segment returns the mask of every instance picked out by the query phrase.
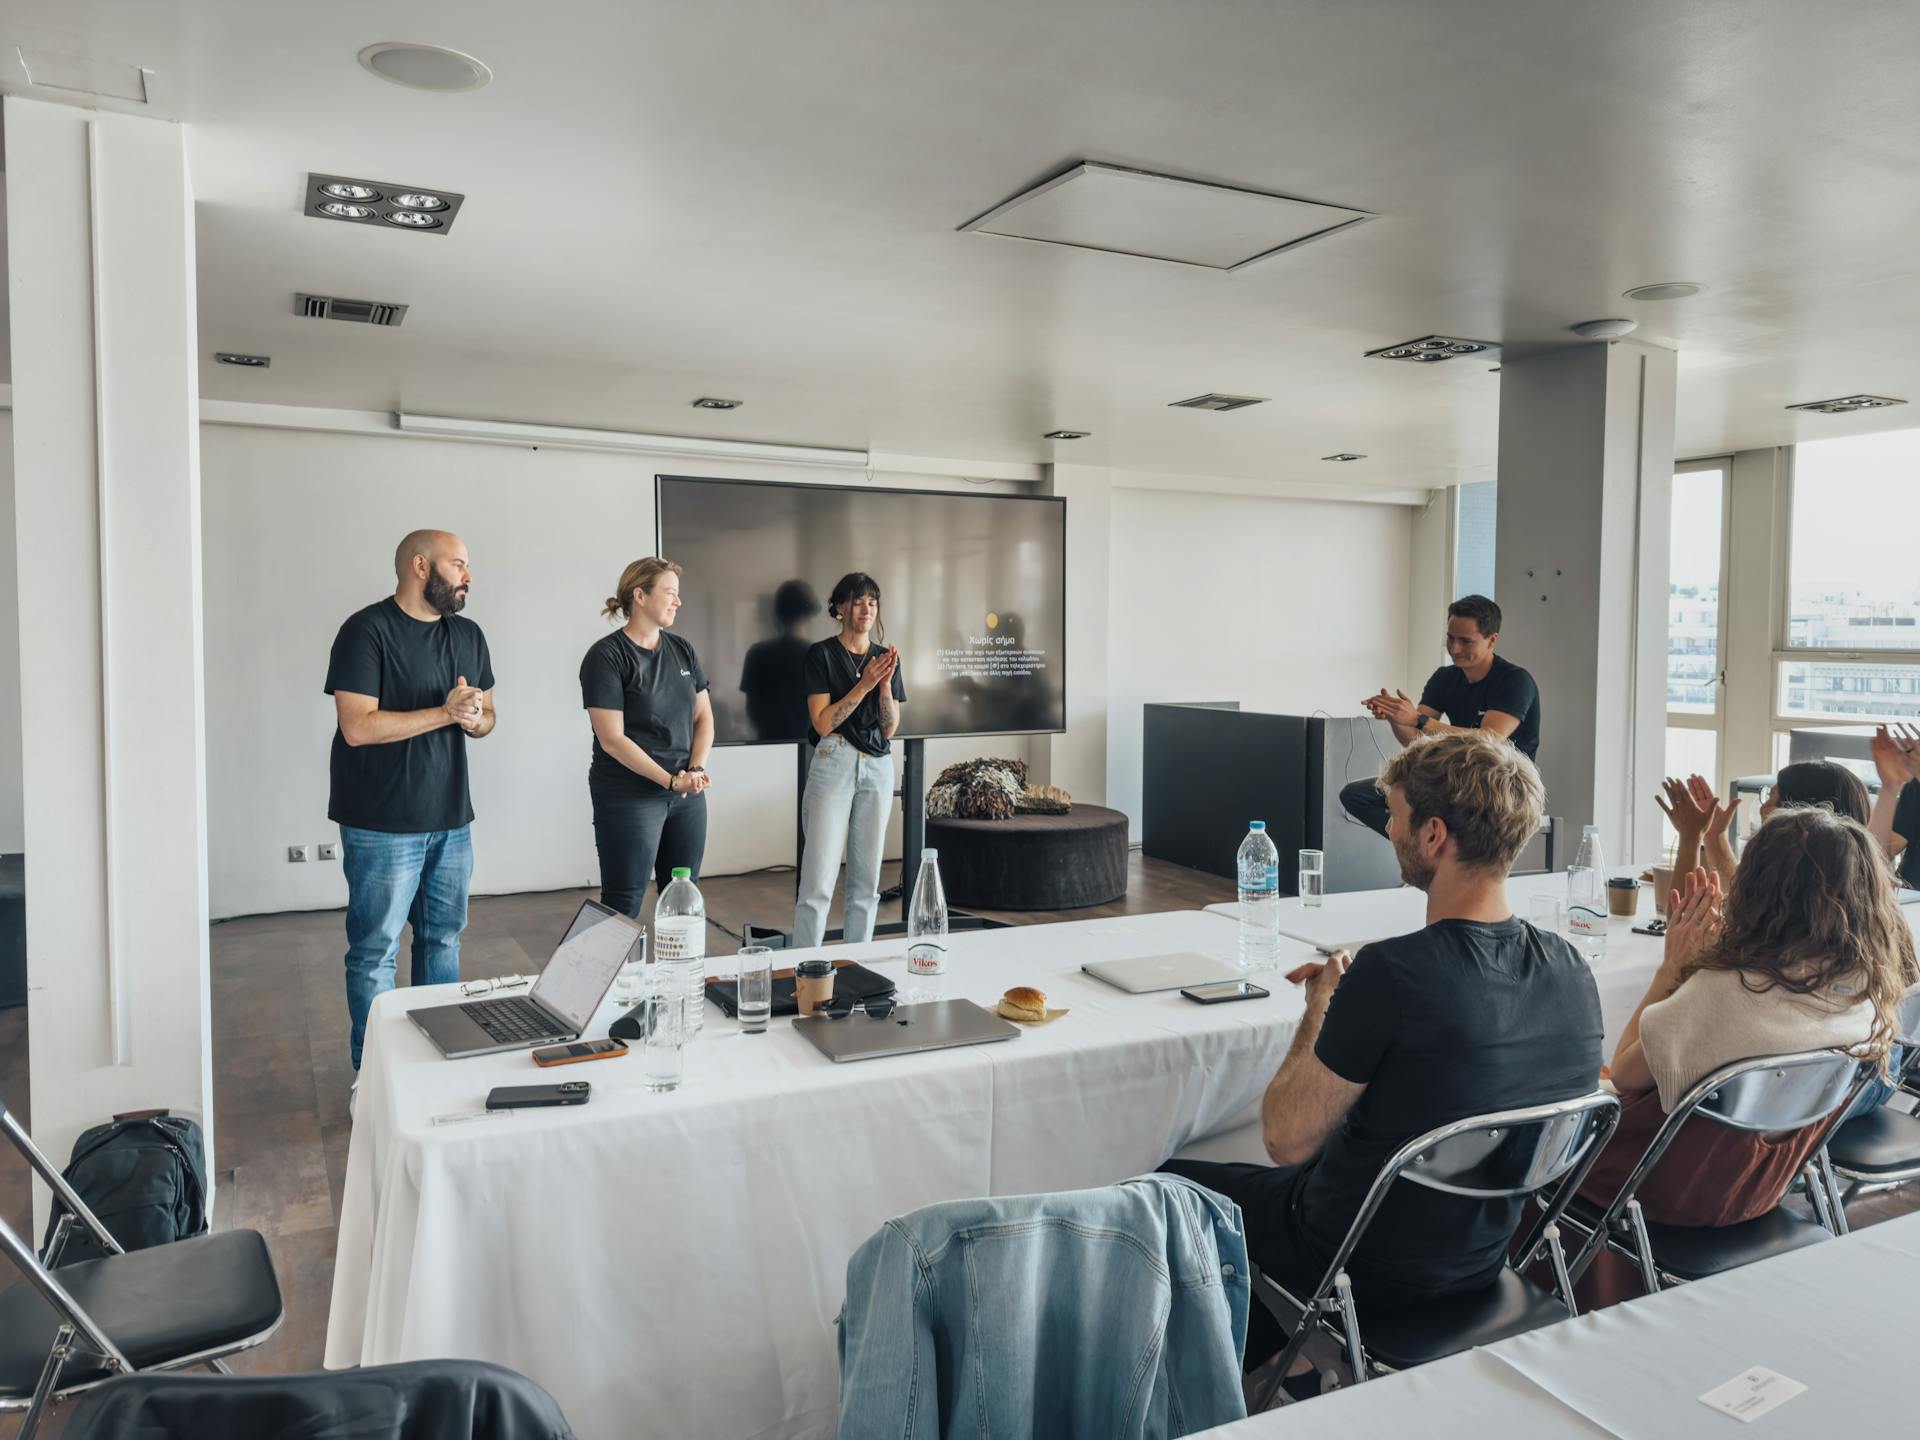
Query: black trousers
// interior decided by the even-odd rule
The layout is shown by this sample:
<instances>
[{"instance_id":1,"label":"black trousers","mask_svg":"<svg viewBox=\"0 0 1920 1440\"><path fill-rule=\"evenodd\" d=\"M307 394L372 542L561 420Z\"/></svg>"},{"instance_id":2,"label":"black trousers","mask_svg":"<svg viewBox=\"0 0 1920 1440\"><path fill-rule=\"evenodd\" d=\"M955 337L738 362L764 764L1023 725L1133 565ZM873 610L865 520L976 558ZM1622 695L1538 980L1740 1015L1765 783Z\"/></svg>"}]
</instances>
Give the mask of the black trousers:
<instances>
[{"instance_id":1,"label":"black trousers","mask_svg":"<svg viewBox=\"0 0 1920 1440\"><path fill-rule=\"evenodd\" d=\"M669 884L673 867L689 867L696 882L700 876L707 831L707 808L704 794L681 797L667 791L636 795L592 790L595 835L601 871L601 900L609 907L635 918L640 916L650 878L661 891Z\"/></svg>"},{"instance_id":2,"label":"black trousers","mask_svg":"<svg viewBox=\"0 0 1920 1440\"><path fill-rule=\"evenodd\" d=\"M1297 1168L1172 1159L1160 1167L1161 1171L1194 1181L1236 1203L1242 1211L1250 1261L1302 1300L1322 1278L1318 1265L1296 1235L1289 1196ZM1250 1299L1248 1329L1242 1368L1250 1372L1280 1353L1289 1335L1256 1295Z\"/></svg>"},{"instance_id":3,"label":"black trousers","mask_svg":"<svg viewBox=\"0 0 1920 1440\"><path fill-rule=\"evenodd\" d=\"M1386 837L1389 812L1387 800L1375 779L1361 779L1349 783L1342 788L1339 798L1343 808L1350 816L1382 836Z\"/></svg>"}]
</instances>

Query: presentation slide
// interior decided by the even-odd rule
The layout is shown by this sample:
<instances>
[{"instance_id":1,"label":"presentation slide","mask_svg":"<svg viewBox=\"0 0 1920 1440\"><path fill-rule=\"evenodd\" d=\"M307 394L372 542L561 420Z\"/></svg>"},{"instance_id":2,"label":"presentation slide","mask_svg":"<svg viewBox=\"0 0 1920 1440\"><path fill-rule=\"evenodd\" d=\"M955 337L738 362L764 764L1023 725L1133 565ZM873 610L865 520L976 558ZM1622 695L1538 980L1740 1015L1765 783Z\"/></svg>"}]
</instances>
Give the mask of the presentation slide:
<instances>
[{"instance_id":1,"label":"presentation slide","mask_svg":"<svg viewBox=\"0 0 1920 1440\"><path fill-rule=\"evenodd\" d=\"M790 743L809 729L802 661L809 646L838 632L825 607L836 582L849 571L867 572L879 583L884 644L899 647L906 695L900 737L1047 732L1065 728L1064 577L1065 501L1051 498L663 477L657 480L660 554L684 567L676 633L692 643L709 678L719 744Z\"/></svg>"}]
</instances>

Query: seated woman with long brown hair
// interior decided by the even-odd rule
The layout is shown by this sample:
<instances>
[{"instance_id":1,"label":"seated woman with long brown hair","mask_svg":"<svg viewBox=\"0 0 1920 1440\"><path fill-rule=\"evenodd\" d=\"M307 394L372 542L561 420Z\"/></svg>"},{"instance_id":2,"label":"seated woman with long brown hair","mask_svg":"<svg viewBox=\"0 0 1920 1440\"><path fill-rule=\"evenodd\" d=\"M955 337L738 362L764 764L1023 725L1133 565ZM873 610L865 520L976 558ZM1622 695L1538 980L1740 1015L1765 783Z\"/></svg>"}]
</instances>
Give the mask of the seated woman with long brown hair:
<instances>
[{"instance_id":1,"label":"seated woman with long brown hair","mask_svg":"<svg viewBox=\"0 0 1920 1440\"><path fill-rule=\"evenodd\" d=\"M1897 904L1884 852L1862 823L1822 806L1784 805L1748 841L1728 892L1712 870L1696 870L1673 892L1663 963L1624 1031L1609 1069L1624 1106L1619 1127L1582 1188L1598 1204L1612 1199L1672 1108L1694 1083L1725 1063L1757 1056L1827 1048L1846 1050L1884 1066L1897 1031L1896 1006L1917 975L1913 936ZM1822 1123L1777 1135L1757 1135L1704 1121L1688 1124L1637 1193L1649 1221L1688 1226L1724 1226L1763 1215L1779 1202L1822 1136Z\"/></svg>"}]
</instances>

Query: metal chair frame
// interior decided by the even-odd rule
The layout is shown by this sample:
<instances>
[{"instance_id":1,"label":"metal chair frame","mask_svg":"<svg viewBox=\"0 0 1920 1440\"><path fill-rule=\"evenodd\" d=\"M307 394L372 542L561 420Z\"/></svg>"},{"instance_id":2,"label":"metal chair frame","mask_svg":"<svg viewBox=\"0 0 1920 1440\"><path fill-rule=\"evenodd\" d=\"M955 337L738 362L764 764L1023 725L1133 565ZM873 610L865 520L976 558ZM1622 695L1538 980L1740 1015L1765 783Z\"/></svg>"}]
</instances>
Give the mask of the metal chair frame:
<instances>
[{"instance_id":1,"label":"metal chair frame","mask_svg":"<svg viewBox=\"0 0 1920 1440\"><path fill-rule=\"evenodd\" d=\"M1392 1369L1368 1358L1346 1266L1394 1183L1401 1179L1448 1193L1483 1199L1505 1199L1538 1196L1557 1184L1559 1188L1530 1229L1512 1268L1521 1272L1545 1251L1556 1278L1556 1293L1571 1317L1577 1313L1558 1226L1559 1218L1619 1121L1618 1097L1602 1090L1569 1100L1469 1117L1438 1127L1405 1143L1383 1164L1317 1287L1304 1302L1255 1267L1254 1292L1284 1326L1290 1318L1276 1309L1276 1300L1291 1309L1291 1335L1258 1409L1270 1406L1290 1365L1315 1334L1342 1346L1355 1383ZM1460 1149L1484 1151L1514 1145L1514 1132L1535 1128L1528 1178L1515 1184L1476 1186L1461 1183L1459 1176L1469 1165L1423 1173L1419 1168ZM1542 1166L1542 1149L1551 1142L1561 1148ZM1557 1135L1555 1127L1575 1122Z\"/></svg>"},{"instance_id":2,"label":"metal chair frame","mask_svg":"<svg viewBox=\"0 0 1920 1440\"><path fill-rule=\"evenodd\" d=\"M1871 1067L1843 1051L1826 1049L1738 1059L1716 1069L1691 1086L1665 1120L1591 1230L1577 1214L1567 1215L1567 1224L1586 1236L1571 1266L1571 1279L1577 1283L1604 1247L1634 1263L1649 1294L1685 1281L1659 1269L1637 1193L1687 1123L1696 1113L1722 1125L1755 1133L1781 1133L1825 1121L1827 1126L1800 1176L1820 1224L1833 1234L1844 1233L1832 1210L1838 1194L1824 1168L1824 1144L1871 1076ZM1845 1067L1851 1067L1851 1076L1837 1102L1822 1091L1822 1107L1807 1115L1753 1114L1763 1103L1770 1085L1790 1071L1811 1066L1832 1067L1835 1071L1834 1089L1839 1089Z\"/></svg>"},{"instance_id":3,"label":"metal chair frame","mask_svg":"<svg viewBox=\"0 0 1920 1440\"><path fill-rule=\"evenodd\" d=\"M179 1356L138 1371L114 1342L70 1294L53 1272L77 1218L110 1258L126 1253L4 1105L0 1105L0 1131L67 1208L51 1237L44 1262L10 1226L0 1219L0 1250L62 1321L36 1387L30 1398L0 1397L0 1413L27 1411L16 1440L32 1440L48 1406L121 1375L182 1369L204 1364L223 1375L232 1373L222 1358L255 1347L270 1338L284 1321L284 1310L269 1328L241 1340L198 1353ZM69 1360L77 1356L97 1357L104 1362L108 1373L90 1381L62 1388L58 1378Z\"/></svg>"},{"instance_id":4,"label":"metal chair frame","mask_svg":"<svg viewBox=\"0 0 1920 1440\"><path fill-rule=\"evenodd\" d=\"M1920 1178L1920 1156L1913 1164L1897 1170L1871 1174L1850 1170L1834 1162L1827 1150L1833 1137L1831 1133L1815 1158L1829 1192L1836 1234L1850 1233L1845 1206L1862 1195L1896 1188ZM1905 1051L1902 1065L1894 1080L1896 1094L1911 1098L1920 1093L1920 1000L1903 1004L1900 1016L1903 1031L1897 1042ZM1843 1179L1848 1182L1843 1191L1839 1182Z\"/></svg>"}]
</instances>

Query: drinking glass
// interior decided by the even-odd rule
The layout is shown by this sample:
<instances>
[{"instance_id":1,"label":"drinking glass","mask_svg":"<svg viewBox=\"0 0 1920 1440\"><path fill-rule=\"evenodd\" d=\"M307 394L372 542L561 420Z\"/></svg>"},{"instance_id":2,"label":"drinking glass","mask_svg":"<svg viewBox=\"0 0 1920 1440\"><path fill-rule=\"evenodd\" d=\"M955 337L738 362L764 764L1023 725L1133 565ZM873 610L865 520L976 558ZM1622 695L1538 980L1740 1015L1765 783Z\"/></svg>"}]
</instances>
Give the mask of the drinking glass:
<instances>
[{"instance_id":1,"label":"drinking glass","mask_svg":"<svg viewBox=\"0 0 1920 1440\"><path fill-rule=\"evenodd\" d=\"M1301 849L1298 853L1298 895L1304 907L1322 907L1324 896L1324 852L1317 849Z\"/></svg>"},{"instance_id":2,"label":"drinking glass","mask_svg":"<svg viewBox=\"0 0 1920 1440\"><path fill-rule=\"evenodd\" d=\"M623 1010L630 1009L644 999L648 986L647 932L642 927L628 962L622 965L612 985L612 998Z\"/></svg>"},{"instance_id":3,"label":"drinking glass","mask_svg":"<svg viewBox=\"0 0 1920 1440\"><path fill-rule=\"evenodd\" d=\"M737 956L738 966L736 1009L740 1030L744 1033L762 1033L767 1029L771 1008L771 971L772 951L766 946L750 945L740 949Z\"/></svg>"},{"instance_id":4,"label":"drinking glass","mask_svg":"<svg viewBox=\"0 0 1920 1440\"><path fill-rule=\"evenodd\" d=\"M1537 929L1550 934L1560 934L1562 929L1562 902L1558 897L1537 895L1532 898L1530 909L1530 921Z\"/></svg>"},{"instance_id":5,"label":"drinking glass","mask_svg":"<svg viewBox=\"0 0 1920 1440\"><path fill-rule=\"evenodd\" d=\"M644 1083L649 1090L670 1091L680 1087L684 1073L685 1029L684 1008L678 988L669 978L667 984L651 986L640 1003L642 1021L640 1045Z\"/></svg>"}]
</instances>

